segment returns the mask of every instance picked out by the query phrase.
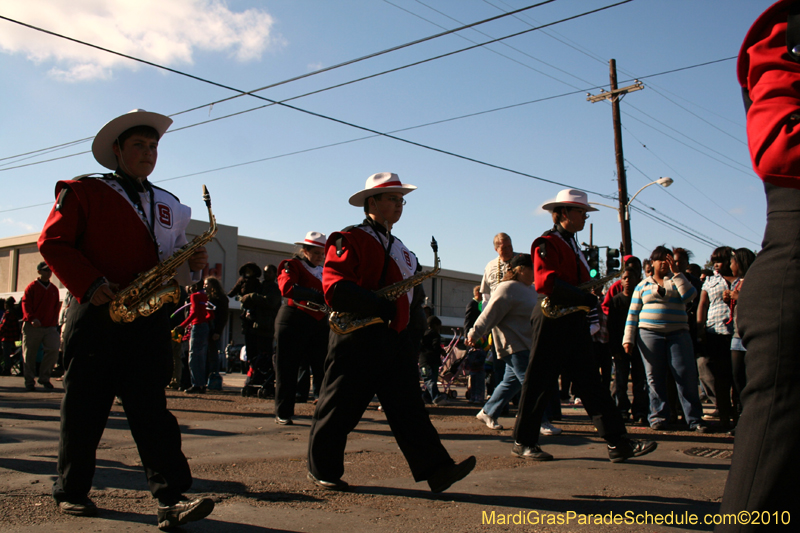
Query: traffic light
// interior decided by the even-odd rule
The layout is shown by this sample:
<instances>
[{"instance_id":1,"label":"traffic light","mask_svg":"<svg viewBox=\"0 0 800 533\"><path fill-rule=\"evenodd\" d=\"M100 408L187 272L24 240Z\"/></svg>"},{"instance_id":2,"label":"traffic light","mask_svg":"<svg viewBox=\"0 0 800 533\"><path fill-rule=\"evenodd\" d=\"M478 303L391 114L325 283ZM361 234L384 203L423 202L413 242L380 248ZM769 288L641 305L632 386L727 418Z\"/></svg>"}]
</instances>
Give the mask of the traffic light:
<instances>
[{"instance_id":1,"label":"traffic light","mask_svg":"<svg viewBox=\"0 0 800 533\"><path fill-rule=\"evenodd\" d=\"M599 273L599 248L596 246L588 246L585 252L589 268L590 277L594 278L598 277Z\"/></svg>"},{"instance_id":2,"label":"traffic light","mask_svg":"<svg viewBox=\"0 0 800 533\"><path fill-rule=\"evenodd\" d=\"M618 258L620 256L620 252L618 249L608 248L606 254L606 264L607 274L619 268L620 266L620 262Z\"/></svg>"}]
</instances>

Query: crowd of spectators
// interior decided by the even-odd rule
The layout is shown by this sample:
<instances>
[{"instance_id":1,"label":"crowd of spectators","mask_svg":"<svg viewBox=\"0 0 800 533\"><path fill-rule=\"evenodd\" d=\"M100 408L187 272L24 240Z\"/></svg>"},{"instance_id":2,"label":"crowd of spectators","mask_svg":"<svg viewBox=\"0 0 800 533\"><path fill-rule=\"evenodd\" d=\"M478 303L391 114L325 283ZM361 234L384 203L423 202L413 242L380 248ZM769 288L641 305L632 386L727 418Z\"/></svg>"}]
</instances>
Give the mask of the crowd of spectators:
<instances>
[{"instance_id":1,"label":"crowd of spectators","mask_svg":"<svg viewBox=\"0 0 800 533\"><path fill-rule=\"evenodd\" d=\"M633 255L624 257L620 278L607 287L594 289L600 303L586 321L594 340L594 357L603 386L609 390L624 420L659 431L682 427L695 431L733 431L741 411L740 394L745 385L744 348L737 333L736 304L754 253L746 248L719 247L711 254L708 270L690 262L693 253L683 248L658 247L643 261ZM276 319L283 299L274 264L262 269L253 262L242 264L236 284L228 293L214 276L182 290L182 301L173 314L176 368L171 387L193 394L221 388L220 370L234 371L238 359L247 378L244 391L255 387L264 398L274 395L277 369L275 351ZM503 429L499 421L515 405L528 366L531 334L530 314L537 301L531 255L514 252L508 235L500 232L492 242L498 255L487 263L483 280L465 309L465 353L463 374L468 376L468 402L482 407L476 417L491 429ZM18 305L12 296L2 302L4 313L0 319L1 373L8 376L16 363L29 391L34 389L36 377L41 387L52 388L49 379L58 355L59 307L55 285L49 282L49 268L42 262L38 277L26 289L26 295ZM437 406L447 404L447 393L440 391L440 368L448 355L443 346L441 320L424 307L425 293L419 285L414 296L421 317L428 316L417 337L422 400ZM304 361L286 380L296 380L296 401L307 402L313 380L315 394L321 379L320 365ZM562 431L550 423L561 419L559 391L570 391L569 369L563 369L542 422L541 434L554 435ZM233 346L232 335L222 338L228 322L229 299L240 301L240 316L244 345L233 360L224 356ZM714 411L703 414L702 400L713 403ZM568 401L579 404L581 400L573 395ZM222 343L231 341L224 352Z\"/></svg>"}]
</instances>

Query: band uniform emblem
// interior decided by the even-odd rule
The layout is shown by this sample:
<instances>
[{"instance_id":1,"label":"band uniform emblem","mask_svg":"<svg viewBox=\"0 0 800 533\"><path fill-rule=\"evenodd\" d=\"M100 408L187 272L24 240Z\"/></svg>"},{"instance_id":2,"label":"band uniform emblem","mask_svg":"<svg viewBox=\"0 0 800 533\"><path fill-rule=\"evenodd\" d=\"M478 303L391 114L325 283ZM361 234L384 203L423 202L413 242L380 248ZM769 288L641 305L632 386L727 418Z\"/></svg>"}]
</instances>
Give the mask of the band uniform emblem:
<instances>
[{"instance_id":1,"label":"band uniform emblem","mask_svg":"<svg viewBox=\"0 0 800 533\"><path fill-rule=\"evenodd\" d=\"M172 213L171 209L168 205L161 203L156 203L156 210L159 223L164 227L170 229L172 228L173 221L172 220Z\"/></svg>"}]
</instances>

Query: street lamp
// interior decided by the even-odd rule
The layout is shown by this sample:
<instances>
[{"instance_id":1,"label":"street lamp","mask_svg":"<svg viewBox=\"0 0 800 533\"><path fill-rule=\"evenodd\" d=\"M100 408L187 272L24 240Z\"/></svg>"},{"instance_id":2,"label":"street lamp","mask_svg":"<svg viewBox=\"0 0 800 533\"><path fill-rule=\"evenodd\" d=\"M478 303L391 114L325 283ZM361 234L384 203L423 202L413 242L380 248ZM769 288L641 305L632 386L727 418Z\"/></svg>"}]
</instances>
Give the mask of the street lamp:
<instances>
[{"instance_id":1,"label":"street lamp","mask_svg":"<svg viewBox=\"0 0 800 533\"><path fill-rule=\"evenodd\" d=\"M654 184L658 184L664 187L668 187L673 183L673 179L668 177L662 177L657 180L647 184L640 188L626 204L622 204L620 199L620 205L617 207L595 202L588 202L592 205L603 206L615 210L618 215L618 220L621 224L622 228L622 248L625 254L632 254L629 219L630 221L630 206L635 197L644 189Z\"/></svg>"},{"instance_id":2,"label":"street lamp","mask_svg":"<svg viewBox=\"0 0 800 533\"><path fill-rule=\"evenodd\" d=\"M657 180L647 184L642 187L633 195L625 206L625 220L630 220L630 206L632 202L639 193L646 188L652 185L657 184L667 188L675 181L671 178L667 177L662 177Z\"/></svg>"}]
</instances>

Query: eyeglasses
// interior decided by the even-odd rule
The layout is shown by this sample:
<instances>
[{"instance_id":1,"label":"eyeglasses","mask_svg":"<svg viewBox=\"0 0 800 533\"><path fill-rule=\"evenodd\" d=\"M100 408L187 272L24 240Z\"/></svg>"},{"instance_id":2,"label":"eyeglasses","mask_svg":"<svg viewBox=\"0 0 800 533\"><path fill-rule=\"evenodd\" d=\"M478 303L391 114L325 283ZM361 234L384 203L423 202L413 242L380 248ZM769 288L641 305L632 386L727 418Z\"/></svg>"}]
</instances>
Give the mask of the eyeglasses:
<instances>
[{"instance_id":1,"label":"eyeglasses","mask_svg":"<svg viewBox=\"0 0 800 533\"><path fill-rule=\"evenodd\" d=\"M401 196L382 196L381 200L386 200L394 203L399 206L403 206L407 204L406 200Z\"/></svg>"},{"instance_id":2,"label":"eyeglasses","mask_svg":"<svg viewBox=\"0 0 800 533\"><path fill-rule=\"evenodd\" d=\"M580 208L570 208L570 211L577 211L581 214L584 219L588 219L590 216L584 209Z\"/></svg>"}]
</instances>

